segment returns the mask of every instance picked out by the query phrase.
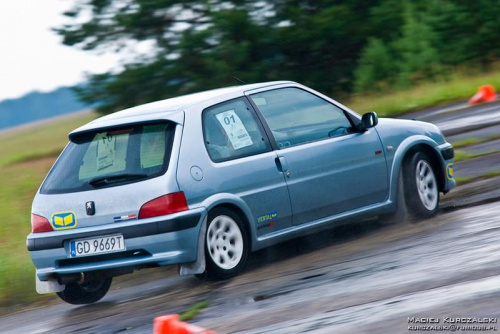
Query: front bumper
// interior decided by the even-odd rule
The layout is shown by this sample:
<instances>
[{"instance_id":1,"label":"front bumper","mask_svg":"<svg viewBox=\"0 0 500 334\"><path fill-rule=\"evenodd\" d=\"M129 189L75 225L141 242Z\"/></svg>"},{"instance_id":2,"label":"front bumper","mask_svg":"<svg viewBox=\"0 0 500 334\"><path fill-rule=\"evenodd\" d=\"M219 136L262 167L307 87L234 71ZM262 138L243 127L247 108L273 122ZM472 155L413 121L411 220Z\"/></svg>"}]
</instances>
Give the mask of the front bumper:
<instances>
[{"instance_id":1,"label":"front bumper","mask_svg":"<svg viewBox=\"0 0 500 334\"><path fill-rule=\"evenodd\" d=\"M456 183L454 176L454 161L453 163L454 155L454 150L452 144L447 143L440 146L439 147L443 161L443 167L444 183L441 191L445 194L455 187Z\"/></svg>"},{"instance_id":2,"label":"front bumper","mask_svg":"<svg viewBox=\"0 0 500 334\"><path fill-rule=\"evenodd\" d=\"M82 228L77 230L68 230L43 233L31 233L27 239L27 247L35 267L38 278L42 281L61 275L129 267L141 267L149 265L167 265L192 262L196 261L198 235L206 212L204 207L166 216L116 223L103 226ZM102 254L93 256L71 258L69 246L71 240L117 234L123 234L126 250L119 252Z\"/></svg>"}]
</instances>

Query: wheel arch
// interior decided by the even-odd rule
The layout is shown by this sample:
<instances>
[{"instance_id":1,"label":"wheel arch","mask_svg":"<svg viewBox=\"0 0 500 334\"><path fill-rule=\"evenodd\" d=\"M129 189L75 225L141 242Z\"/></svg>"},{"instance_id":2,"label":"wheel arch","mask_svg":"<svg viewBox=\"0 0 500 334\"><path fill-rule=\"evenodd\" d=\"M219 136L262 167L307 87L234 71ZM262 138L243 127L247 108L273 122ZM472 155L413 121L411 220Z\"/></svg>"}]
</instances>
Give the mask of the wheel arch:
<instances>
[{"instance_id":1,"label":"wheel arch","mask_svg":"<svg viewBox=\"0 0 500 334\"><path fill-rule=\"evenodd\" d=\"M438 183L438 187L439 191L443 191L445 184L445 172L442 167L441 159L442 160L440 155L436 149L428 145L424 144L419 144L412 147L406 153L403 161L410 158L414 154L417 152L422 152L426 154L430 157L431 161L430 160L431 166L436 174L437 181Z\"/></svg>"},{"instance_id":2,"label":"wheel arch","mask_svg":"<svg viewBox=\"0 0 500 334\"><path fill-rule=\"evenodd\" d=\"M433 169L435 171L438 184L439 191L444 191L446 172L443 167L443 159L438 148L438 144L427 137L418 135L408 138L401 143L395 153L391 170L391 199L394 203L397 197L397 191L398 181L403 164L417 152L425 152L430 158L430 162Z\"/></svg>"},{"instance_id":3,"label":"wheel arch","mask_svg":"<svg viewBox=\"0 0 500 334\"><path fill-rule=\"evenodd\" d=\"M208 198L202 203L207 211L207 216L213 210L217 208L225 208L235 213L241 219L247 230L247 237L249 245L249 250L252 251L255 244L256 239L256 235L255 226L250 223L253 217L250 209L246 203L239 197L233 194L223 194L218 194Z\"/></svg>"}]
</instances>

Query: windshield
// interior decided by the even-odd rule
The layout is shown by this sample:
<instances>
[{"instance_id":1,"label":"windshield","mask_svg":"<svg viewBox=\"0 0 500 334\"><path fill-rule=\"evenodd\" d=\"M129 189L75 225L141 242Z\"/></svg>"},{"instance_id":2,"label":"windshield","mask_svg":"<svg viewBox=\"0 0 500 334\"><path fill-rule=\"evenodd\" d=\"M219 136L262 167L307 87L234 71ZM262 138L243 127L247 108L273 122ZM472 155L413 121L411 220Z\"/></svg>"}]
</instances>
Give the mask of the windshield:
<instances>
[{"instance_id":1,"label":"windshield","mask_svg":"<svg viewBox=\"0 0 500 334\"><path fill-rule=\"evenodd\" d=\"M175 124L167 123L133 125L122 128L117 128L79 135L72 139L47 177L39 191L43 194L55 194L90 190L135 182L154 177L164 174L167 170L173 138Z\"/></svg>"}]
</instances>

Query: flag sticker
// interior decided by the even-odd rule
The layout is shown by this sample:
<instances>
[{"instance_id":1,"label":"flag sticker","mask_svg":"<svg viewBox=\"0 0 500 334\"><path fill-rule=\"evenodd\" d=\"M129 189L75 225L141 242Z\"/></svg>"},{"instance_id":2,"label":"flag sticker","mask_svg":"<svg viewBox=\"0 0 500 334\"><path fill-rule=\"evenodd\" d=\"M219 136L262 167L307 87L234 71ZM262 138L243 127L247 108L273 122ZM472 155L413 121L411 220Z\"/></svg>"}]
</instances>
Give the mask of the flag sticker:
<instances>
[{"instance_id":1,"label":"flag sticker","mask_svg":"<svg viewBox=\"0 0 500 334\"><path fill-rule=\"evenodd\" d=\"M128 214L130 215L118 216L113 218L115 223L116 222L130 220L135 219L137 218L136 214Z\"/></svg>"}]
</instances>

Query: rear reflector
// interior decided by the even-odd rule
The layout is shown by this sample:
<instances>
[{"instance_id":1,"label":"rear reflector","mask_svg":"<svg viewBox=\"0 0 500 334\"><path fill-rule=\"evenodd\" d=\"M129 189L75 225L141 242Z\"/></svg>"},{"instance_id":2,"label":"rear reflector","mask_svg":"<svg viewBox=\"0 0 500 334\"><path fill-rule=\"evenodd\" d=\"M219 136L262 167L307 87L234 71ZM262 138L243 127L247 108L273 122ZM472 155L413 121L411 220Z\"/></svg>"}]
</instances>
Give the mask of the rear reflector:
<instances>
[{"instance_id":1,"label":"rear reflector","mask_svg":"<svg viewBox=\"0 0 500 334\"><path fill-rule=\"evenodd\" d=\"M144 204L141 208L139 212L139 219L147 218L171 214L179 212L188 210L187 202L185 196L183 192L176 192L159 197L148 202Z\"/></svg>"},{"instance_id":2,"label":"rear reflector","mask_svg":"<svg viewBox=\"0 0 500 334\"><path fill-rule=\"evenodd\" d=\"M48 219L42 216L38 215L32 213L31 219L32 231L34 233L49 232L53 231L53 229Z\"/></svg>"}]
</instances>

